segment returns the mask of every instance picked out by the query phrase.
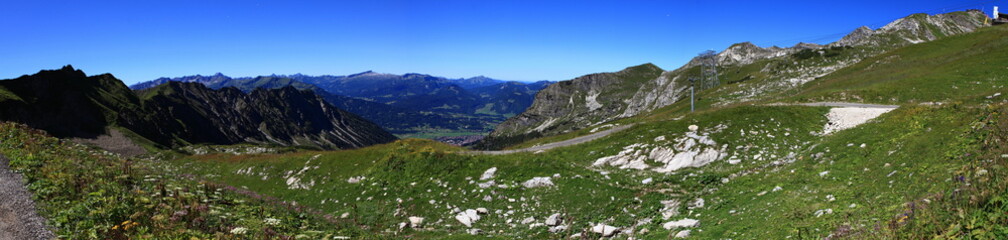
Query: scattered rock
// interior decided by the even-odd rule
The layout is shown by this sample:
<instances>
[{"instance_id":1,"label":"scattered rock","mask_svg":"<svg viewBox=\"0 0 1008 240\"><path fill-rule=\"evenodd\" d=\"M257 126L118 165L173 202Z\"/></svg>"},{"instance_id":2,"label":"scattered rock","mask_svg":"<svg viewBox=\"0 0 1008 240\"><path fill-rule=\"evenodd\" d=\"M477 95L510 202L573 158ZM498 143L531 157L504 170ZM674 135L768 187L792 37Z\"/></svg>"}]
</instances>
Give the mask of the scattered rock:
<instances>
[{"instance_id":1,"label":"scattered rock","mask_svg":"<svg viewBox=\"0 0 1008 240\"><path fill-rule=\"evenodd\" d=\"M685 238L689 237L691 230L682 230L675 234L674 238Z\"/></svg>"},{"instance_id":2,"label":"scattered rock","mask_svg":"<svg viewBox=\"0 0 1008 240\"><path fill-rule=\"evenodd\" d=\"M484 208L477 208L475 211L479 214L486 214L488 213L488 209Z\"/></svg>"},{"instance_id":3,"label":"scattered rock","mask_svg":"<svg viewBox=\"0 0 1008 240\"><path fill-rule=\"evenodd\" d=\"M423 223L425 218L421 217L412 216L408 218L409 221L409 225L414 228L418 228L422 226Z\"/></svg>"},{"instance_id":4,"label":"scattered rock","mask_svg":"<svg viewBox=\"0 0 1008 240\"><path fill-rule=\"evenodd\" d=\"M643 180L640 182L643 184L648 184L652 182L654 180L651 178L647 178Z\"/></svg>"},{"instance_id":5,"label":"scattered rock","mask_svg":"<svg viewBox=\"0 0 1008 240\"><path fill-rule=\"evenodd\" d=\"M492 167L488 169L481 175L480 180L481 181L482 181L494 178L497 169L496 167Z\"/></svg>"},{"instance_id":6,"label":"scattered rock","mask_svg":"<svg viewBox=\"0 0 1008 240\"><path fill-rule=\"evenodd\" d=\"M565 225L560 225L558 226L550 227L549 230L549 232L554 233L566 231L565 230L569 227Z\"/></svg>"},{"instance_id":7,"label":"scattered rock","mask_svg":"<svg viewBox=\"0 0 1008 240\"><path fill-rule=\"evenodd\" d=\"M602 234L603 237L610 237L614 235L619 231L619 228L612 226L611 226L604 224L598 224L591 228L592 232Z\"/></svg>"},{"instance_id":8,"label":"scattered rock","mask_svg":"<svg viewBox=\"0 0 1008 240\"><path fill-rule=\"evenodd\" d=\"M347 182L353 184L359 183L361 181L365 179L365 177L363 176L356 176L348 179Z\"/></svg>"},{"instance_id":9,"label":"scattered rock","mask_svg":"<svg viewBox=\"0 0 1008 240\"><path fill-rule=\"evenodd\" d=\"M695 132L700 128L696 125L689 125L688 128L689 131L691 132Z\"/></svg>"},{"instance_id":10,"label":"scattered rock","mask_svg":"<svg viewBox=\"0 0 1008 240\"><path fill-rule=\"evenodd\" d=\"M830 208L831 209L824 209L818 210L813 214L817 217L821 217L820 216L828 214L832 214L833 212L834 211Z\"/></svg>"},{"instance_id":11,"label":"scattered rock","mask_svg":"<svg viewBox=\"0 0 1008 240\"><path fill-rule=\"evenodd\" d=\"M552 186L555 184L551 181L551 177L535 177L522 183L523 186L527 188L532 188L543 187Z\"/></svg>"},{"instance_id":12,"label":"scattered rock","mask_svg":"<svg viewBox=\"0 0 1008 240\"><path fill-rule=\"evenodd\" d=\"M532 217L530 217L523 219L521 222L521 224L529 224L535 221L536 220Z\"/></svg>"},{"instance_id":13,"label":"scattered rock","mask_svg":"<svg viewBox=\"0 0 1008 240\"><path fill-rule=\"evenodd\" d=\"M705 204L705 200L702 198L698 198L694 200L695 201L689 203L688 208L690 209L703 208Z\"/></svg>"},{"instance_id":14,"label":"scattered rock","mask_svg":"<svg viewBox=\"0 0 1008 240\"><path fill-rule=\"evenodd\" d=\"M477 212L477 211L472 209L468 209L466 210L458 213L455 217L456 221L457 220L464 225L468 226L466 227L471 227L473 223L474 223L480 219L480 217Z\"/></svg>"},{"instance_id":15,"label":"scattered rock","mask_svg":"<svg viewBox=\"0 0 1008 240\"><path fill-rule=\"evenodd\" d=\"M667 220L671 217L679 214L679 207L681 203L679 200L674 199L672 200L664 200L659 202L663 205L663 207L660 211L663 217L663 219Z\"/></svg>"},{"instance_id":16,"label":"scattered rock","mask_svg":"<svg viewBox=\"0 0 1008 240\"><path fill-rule=\"evenodd\" d=\"M694 227L698 227L700 223L698 220L686 218L681 220L668 222L663 225L663 228L670 230L676 228Z\"/></svg>"},{"instance_id":17,"label":"scattered rock","mask_svg":"<svg viewBox=\"0 0 1008 240\"><path fill-rule=\"evenodd\" d=\"M555 226L559 225L562 221L559 217L560 217L560 214L558 213L554 213L556 214L551 215L546 219L545 224L548 226Z\"/></svg>"},{"instance_id":18,"label":"scattered rock","mask_svg":"<svg viewBox=\"0 0 1008 240\"><path fill-rule=\"evenodd\" d=\"M475 228L476 229L471 229L467 230L467 233L471 235L477 235L483 232L481 229Z\"/></svg>"}]
</instances>

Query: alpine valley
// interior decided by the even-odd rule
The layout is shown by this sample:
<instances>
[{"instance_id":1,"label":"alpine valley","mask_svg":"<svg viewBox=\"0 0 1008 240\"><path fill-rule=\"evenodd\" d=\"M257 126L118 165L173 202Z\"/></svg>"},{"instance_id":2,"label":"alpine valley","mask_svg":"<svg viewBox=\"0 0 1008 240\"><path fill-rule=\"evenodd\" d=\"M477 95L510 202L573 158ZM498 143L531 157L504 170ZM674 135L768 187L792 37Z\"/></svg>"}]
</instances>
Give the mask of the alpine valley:
<instances>
[{"instance_id":1,"label":"alpine valley","mask_svg":"<svg viewBox=\"0 0 1008 240\"><path fill-rule=\"evenodd\" d=\"M188 82L199 83L213 89L233 87L245 92L250 92L258 88L275 89L289 86L302 90L310 90L334 105L378 124L387 130L400 136L429 138L442 137L484 135L508 117L515 116L530 106L536 93L552 83L547 80L531 83L497 80L481 76L463 79L451 79L420 74L393 75L367 72L343 76L278 75L240 78L232 78L219 73L212 76L189 76L173 78L163 78L131 85L131 89L140 90L171 82Z\"/></svg>"},{"instance_id":2,"label":"alpine valley","mask_svg":"<svg viewBox=\"0 0 1008 240\"><path fill-rule=\"evenodd\" d=\"M0 222L37 230L28 235L46 239L748 239L1008 239L1008 97L1008 24L1008 15L992 17L977 9L936 14L912 14L877 28L861 27L832 43L761 47L745 41L670 70L648 63L557 82L515 82L481 77L453 79L413 73L401 75L366 72L342 76L275 75L254 77L196 76L157 79L128 86L111 74L88 75L70 65L0 82L0 192L14 200L1 202L31 214L0 213ZM717 81L702 89L689 79L709 75L710 61L715 62Z\"/></svg>"}]
</instances>

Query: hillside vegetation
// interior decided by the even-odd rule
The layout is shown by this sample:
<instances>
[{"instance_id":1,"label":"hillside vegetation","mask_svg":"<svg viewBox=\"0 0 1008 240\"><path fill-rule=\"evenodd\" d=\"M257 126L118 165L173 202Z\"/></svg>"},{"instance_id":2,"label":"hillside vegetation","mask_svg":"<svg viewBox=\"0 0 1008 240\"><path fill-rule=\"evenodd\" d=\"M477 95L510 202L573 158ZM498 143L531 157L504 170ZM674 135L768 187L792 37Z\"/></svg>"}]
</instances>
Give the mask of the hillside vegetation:
<instances>
[{"instance_id":1,"label":"hillside vegetation","mask_svg":"<svg viewBox=\"0 0 1008 240\"><path fill-rule=\"evenodd\" d=\"M608 124L637 123L634 127L588 143L540 152L493 156L461 154L463 150L427 142L405 141L373 148L335 152L310 152L245 156L201 155L169 161L206 178L245 186L254 191L298 202L332 215L346 215L389 237L428 238L452 235L531 239L605 236L592 230L613 227L616 238L662 239L681 234L696 238L768 239L837 237L883 239L919 238L937 236L980 239L1008 237L1003 209L1005 192L998 177L1004 175L1005 100L998 93L1004 89L995 70L1005 68L1002 54L1004 27L989 27L970 33L904 47L866 60L804 84L798 89L760 102L717 105L716 99L731 83L704 93L701 112L688 113L688 105L678 103ZM854 128L823 135L831 107L767 106L770 102L840 100L859 101L897 104L901 107ZM669 161L669 153L695 153L689 162ZM423 224L411 225L409 217L424 217ZM565 136L573 137L593 130L587 128ZM471 209L479 218L467 218ZM955 86L964 90L944 93ZM942 69L943 63L959 66ZM806 57L800 51L792 57Z\"/></svg>"},{"instance_id":2,"label":"hillside vegetation","mask_svg":"<svg viewBox=\"0 0 1008 240\"><path fill-rule=\"evenodd\" d=\"M26 175L46 218L68 238L103 236L143 238L197 237L223 239L282 238L333 239L339 237L370 239L659 239L682 238L709 239L1008 239L1008 147L1008 99L1001 95L1005 89L1007 26L972 28L976 11L936 16L914 15L877 30L861 29L839 41L860 46L799 46L785 49L739 44L720 55L726 61L720 86L701 92L696 113L689 111L689 102L647 97L682 90L681 77L699 69L693 64L668 73L648 63L619 72L588 75L579 80L554 84L539 93L540 97L559 96L509 120L518 134L496 136L495 142L524 147L572 138L617 125L634 125L594 141L541 151L485 156L430 140L408 139L351 150L319 151L287 148L279 150L247 145L218 145L153 153L144 158L124 159L101 151L64 143L13 123L0 125L0 152L12 158L12 167ZM818 101L846 101L896 104L897 108L822 107L792 104ZM601 86L614 92L595 93Z\"/></svg>"}]
</instances>

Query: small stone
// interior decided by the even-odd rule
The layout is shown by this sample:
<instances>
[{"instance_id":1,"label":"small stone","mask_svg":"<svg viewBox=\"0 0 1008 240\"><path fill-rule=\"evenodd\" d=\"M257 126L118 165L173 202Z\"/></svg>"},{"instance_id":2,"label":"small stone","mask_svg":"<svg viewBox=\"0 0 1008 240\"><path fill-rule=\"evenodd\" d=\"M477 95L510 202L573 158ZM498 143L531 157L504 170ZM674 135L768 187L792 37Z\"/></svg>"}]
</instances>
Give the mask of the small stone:
<instances>
[{"instance_id":1,"label":"small stone","mask_svg":"<svg viewBox=\"0 0 1008 240\"><path fill-rule=\"evenodd\" d=\"M565 225L558 225L560 226L551 227L549 228L549 232L554 233L558 232L562 232L566 230L568 227Z\"/></svg>"},{"instance_id":2,"label":"small stone","mask_svg":"<svg viewBox=\"0 0 1008 240\"><path fill-rule=\"evenodd\" d=\"M602 234L603 237L610 237L614 235L619 229L619 228L612 226L611 226L604 224L597 224L597 225L591 228L592 232L598 233Z\"/></svg>"},{"instance_id":3,"label":"small stone","mask_svg":"<svg viewBox=\"0 0 1008 240\"><path fill-rule=\"evenodd\" d=\"M484 208L477 208L475 211L479 214L486 214L488 213L488 209Z\"/></svg>"},{"instance_id":4,"label":"small stone","mask_svg":"<svg viewBox=\"0 0 1008 240\"><path fill-rule=\"evenodd\" d=\"M480 180L481 181L487 180L493 178L494 178L497 169L496 167L492 167L488 169L481 175Z\"/></svg>"},{"instance_id":5,"label":"small stone","mask_svg":"<svg viewBox=\"0 0 1008 240\"><path fill-rule=\"evenodd\" d=\"M651 178L647 178L643 180L640 182L643 184L648 184L652 182L654 180Z\"/></svg>"},{"instance_id":6,"label":"small stone","mask_svg":"<svg viewBox=\"0 0 1008 240\"><path fill-rule=\"evenodd\" d=\"M683 230L676 233L674 237L679 238L684 238L689 237L691 230Z\"/></svg>"},{"instance_id":7,"label":"small stone","mask_svg":"<svg viewBox=\"0 0 1008 240\"><path fill-rule=\"evenodd\" d=\"M686 219L679 220L677 221L673 221L663 224L663 228L670 230L675 228L694 227L698 227L700 223L698 220L686 218Z\"/></svg>"},{"instance_id":8,"label":"small stone","mask_svg":"<svg viewBox=\"0 0 1008 240\"><path fill-rule=\"evenodd\" d=\"M548 226L556 226L560 224L562 220L559 218L560 214L558 213L554 213L556 214L551 215L546 219L545 224Z\"/></svg>"},{"instance_id":9,"label":"small stone","mask_svg":"<svg viewBox=\"0 0 1008 240\"><path fill-rule=\"evenodd\" d=\"M534 188L541 187L552 186L555 184L551 181L551 177L535 177L522 183L523 186L527 188Z\"/></svg>"},{"instance_id":10,"label":"small stone","mask_svg":"<svg viewBox=\"0 0 1008 240\"><path fill-rule=\"evenodd\" d=\"M697 131L699 127L696 125L689 125L688 128L690 132L695 132Z\"/></svg>"},{"instance_id":11,"label":"small stone","mask_svg":"<svg viewBox=\"0 0 1008 240\"><path fill-rule=\"evenodd\" d=\"M410 226L414 228L418 228L418 227L422 226L423 223L425 218L421 217L412 216L408 218Z\"/></svg>"}]
</instances>

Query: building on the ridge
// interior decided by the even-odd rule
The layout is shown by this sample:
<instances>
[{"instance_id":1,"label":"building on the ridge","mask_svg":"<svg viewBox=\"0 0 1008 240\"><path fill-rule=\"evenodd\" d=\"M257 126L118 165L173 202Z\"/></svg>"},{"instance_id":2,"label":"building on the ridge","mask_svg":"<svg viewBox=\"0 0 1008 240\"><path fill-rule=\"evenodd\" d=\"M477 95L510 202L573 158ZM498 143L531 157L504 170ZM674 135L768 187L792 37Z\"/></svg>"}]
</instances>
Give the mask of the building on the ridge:
<instances>
[{"instance_id":1,"label":"building on the ridge","mask_svg":"<svg viewBox=\"0 0 1008 240\"><path fill-rule=\"evenodd\" d=\"M992 16L993 20L992 25L998 25L1008 23L1008 14L1002 13L1000 13L998 7L994 5L993 14Z\"/></svg>"}]
</instances>

